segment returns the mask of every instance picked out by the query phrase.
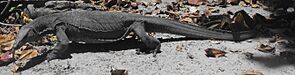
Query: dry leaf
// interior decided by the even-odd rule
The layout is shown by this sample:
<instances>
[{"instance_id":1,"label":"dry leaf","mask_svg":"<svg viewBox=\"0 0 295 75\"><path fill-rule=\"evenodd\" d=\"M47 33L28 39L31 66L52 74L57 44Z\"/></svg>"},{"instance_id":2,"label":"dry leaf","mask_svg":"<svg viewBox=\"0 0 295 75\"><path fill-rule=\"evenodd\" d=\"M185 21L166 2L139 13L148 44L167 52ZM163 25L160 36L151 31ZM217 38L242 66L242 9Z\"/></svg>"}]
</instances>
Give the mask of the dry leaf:
<instances>
[{"instance_id":1,"label":"dry leaf","mask_svg":"<svg viewBox=\"0 0 295 75\"><path fill-rule=\"evenodd\" d=\"M50 40L48 41L57 41L57 37L52 34L50 35L49 35L46 37Z\"/></svg>"},{"instance_id":2,"label":"dry leaf","mask_svg":"<svg viewBox=\"0 0 295 75\"><path fill-rule=\"evenodd\" d=\"M167 11L167 13L171 14L169 15L180 16L180 12L178 11Z\"/></svg>"},{"instance_id":3,"label":"dry leaf","mask_svg":"<svg viewBox=\"0 0 295 75\"><path fill-rule=\"evenodd\" d=\"M15 33L10 33L8 34L0 34L0 44L7 42L8 42L15 39Z\"/></svg>"},{"instance_id":4,"label":"dry leaf","mask_svg":"<svg viewBox=\"0 0 295 75\"><path fill-rule=\"evenodd\" d=\"M239 4L240 0L227 0L227 3L229 3L233 5L235 5Z\"/></svg>"},{"instance_id":5,"label":"dry leaf","mask_svg":"<svg viewBox=\"0 0 295 75\"><path fill-rule=\"evenodd\" d=\"M10 52L4 52L6 53L2 53L0 56L0 62L9 62L13 60L12 57L12 53Z\"/></svg>"},{"instance_id":6,"label":"dry leaf","mask_svg":"<svg viewBox=\"0 0 295 75\"><path fill-rule=\"evenodd\" d=\"M186 17L181 19L180 18L180 22L192 23L193 21L193 19L189 17Z\"/></svg>"},{"instance_id":7,"label":"dry leaf","mask_svg":"<svg viewBox=\"0 0 295 75\"><path fill-rule=\"evenodd\" d=\"M110 73L111 71L111 75L128 75L128 70L126 69L111 69Z\"/></svg>"},{"instance_id":8,"label":"dry leaf","mask_svg":"<svg viewBox=\"0 0 295 75\"><path fill-rule=\"evenodd\" d=\"M261 44L257 47L257 51L258 50L262 52L274 52L275 51L275 47L271 47L270 45L262 44Z\"/></svg>"},{"instance_id":9,"label":"dry leaf","mask_svg":"<svg viewBox=\"0 0 295 75\"><path fill-rule=\"evenodd\" d=\"M201 5L203 3L209 2L206 0L188 0L188 4L195 5Z\"/></svg>"},{"instance_id":10,"label":"dry leaf","mask_svg":"<svg viewBox=\"0 0 295 75\"><path fill-rule=\"evenodd\" d=\"M152 0L153 3L161 3L163 1L159 0Z\"/></svg>"},{"instance_id":11,"label":"dry leaf","mask_svg":"<svg viewBox=\"0 0 295 75\"><path fill-rule=\"evenodd\" d=\"M246 7L248 5L243 1L242 1L238 4L242 7Z\"/></svg>"},{"instance_id":12,"label":"dry leaf","mask_svg":"<svg viewBox=\"0 0 295 75\"><path fill-rule=\"evenodd\" d=\"M157 10L153 10L151 14L152 15L158 15L160 13L160 9L155 9Z\"/></svg>"},{"instance_id":13,"label":"dry leaf","mask_svg":"<svg viewBox=\"0 0 295 75\"><path fill-rule=\"evenodd\" d=\"M14 27L14 32L19 32L20 28L21 27Z\"/></svg>"},{"instance_id":14,"label":"dry leaf","mask_svg":"<svg viewBox=\"0 0 295 75\"><path fill-rule=\"evenodd\" d=\"M26 59L30 59L37 56L38 55L38 51L34 49L30 49L28 50L23 50L22 49L21 54L17 59L22 59L20 60Z\"/></svg>"},{"instance_id":15,"label":"dry leaf","mask_svg":"<svg viewBox=\"0 0 295 75\"><path fill-rule=\"evenodd\" d=\"M7 51L12 49L13 45L13 44L15 41L16 40L12 40L1 44L0 47L1 50Z\"/></svg>"},{"instance_id":16,"label":"dry leaf","mask_svg":"<svg viewBox=\"0 0 295 75\"><path fill-rule=\"evenodd\" d=\"M7 50L5 51L10 50L11 50L14 42L15 36L16 36L15 33L10 33L8 34L0 34L0 50Z\"/></svg>"},{"instance_id":17,"label":"dry leaf","mask_svg":"<svg viewBox=\"0 0 295 75\"><path fill-rule=\"evenodd\" d=\"M215 48L209 48L205 50L206 54L204 54L208 57L216 57L217 58L218 57L225 56L226 52L220 50Z\"/></svg>"},{"instance_id":18,"label":"dry leaf","mask_svg":"<svg viewBox=\"0 0 295 75\"><path fill-rule=\"evenodd\" d=\"M252 0L244 0L244 2L249 4L252 3Z\"/></svg>"},{"instance_id":19,"label":"dry leaf","mask_svg":"<svg viewBox=\"0 0 295 75\"><path fill-rule=\"evenodd\" d=\"M109 10L109 12L121 12L120 7L116 5L112 6Z\"/></svg>"},{"instance_id":20,"label":"dry leaf","mask_svg":"<svg viewBox=\"0 0 295 75\"><path fill-rule=\"evenodd\" d=\"M29 15L23 12L21 12L21 17L23 20L22 19L23 23L27 24L32 21L33 21L29 16Z\"/></svg>"},{"instance_id":21,"label":"dry leaf","mask_svg":"<svg viewBox=\"0 0 295 75\"><path fill-rule=\"evenodd\" d=\"M26 63L16 63L14 66L10 67L10 71L15 72L17 72L21 67L22 69L22 66Z\"/></svg>"},{"instance_id":22,"label":"dry leaf","mask_svg":"<svg viewBox=\"0 0 295 75\"><path fill-rule=\"evenodd\" d=\"M246 71L239 74L240 75L263 75L263 73L258 71L252 70L248 70L250 71Z\"/></svg>"},{"instance_id":23,"label":"dry leaf","mask_svg":"<svg viewBox=\"0 0 295 75\"><path fill-rule=\"evenodd\" d=\"M259 8L259 5L257 4L251 4L251 7L254 8Z\"/></svg>"},{"instance_id":24,"label":"dry leaf","mask_svg":"<svg viewBox=\"0 0 295 75\"><path fill-rule=\"evenodd\" d=\"M32 45L28 44L27 44L23 46L19 49L15 51L15 58L21 60L25 60L33 58L37 56L38 54L38 50L34 48L33 47Z\"/></svg>"}]
</instances>

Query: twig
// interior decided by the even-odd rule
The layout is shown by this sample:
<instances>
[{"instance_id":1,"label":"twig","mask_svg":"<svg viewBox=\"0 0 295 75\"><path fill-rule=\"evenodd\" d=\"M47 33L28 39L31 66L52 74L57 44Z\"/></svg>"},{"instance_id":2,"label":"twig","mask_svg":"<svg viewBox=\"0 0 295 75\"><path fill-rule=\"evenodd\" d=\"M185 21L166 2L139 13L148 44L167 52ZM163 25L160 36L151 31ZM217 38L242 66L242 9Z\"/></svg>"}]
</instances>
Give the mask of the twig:
<instances>
[{"instance_id":1,"label":"twig","mask_svg":"<svg viewBox=\"0 0 295 75\"><path fill-rule=\"evenodd\" d=\"M20 24L9 24L1 22L0 21L0 25L11 26L23 26Z\"/></svg>"},{"instance_id":2,"label":"twig","mask_svg":"<svg viewBox=\"0 0 295 75\"><path fill-rule=\"evenodd\" d=\"M3 14L7 8L10 4L11 1L9 0L8 1L6 5L3 10L2 10L0 15L4 15Z\"/></svg>"}]
</instances>

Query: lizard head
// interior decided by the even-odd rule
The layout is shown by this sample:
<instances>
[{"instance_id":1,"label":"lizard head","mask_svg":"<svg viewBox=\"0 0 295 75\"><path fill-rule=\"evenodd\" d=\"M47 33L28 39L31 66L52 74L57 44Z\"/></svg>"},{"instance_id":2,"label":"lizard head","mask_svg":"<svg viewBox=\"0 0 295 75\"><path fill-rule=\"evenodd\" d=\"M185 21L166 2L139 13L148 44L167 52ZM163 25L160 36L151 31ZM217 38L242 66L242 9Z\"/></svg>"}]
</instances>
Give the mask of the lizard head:
<instances>
[{"instance_id":1,"label":"lizard head","mask_svg":"<svg viewBox=\"0 0 295 75\"><path fill-rule=\"evenodd\" d=\"M19 49L21 47L28 42L32 42L37 40L39 37L38 33L35 31L34 31L33 27L29 25L26 25L22 27L19 32L16 36L16 39L13 45L12 51Z\"/></svg>"}]
</instances>

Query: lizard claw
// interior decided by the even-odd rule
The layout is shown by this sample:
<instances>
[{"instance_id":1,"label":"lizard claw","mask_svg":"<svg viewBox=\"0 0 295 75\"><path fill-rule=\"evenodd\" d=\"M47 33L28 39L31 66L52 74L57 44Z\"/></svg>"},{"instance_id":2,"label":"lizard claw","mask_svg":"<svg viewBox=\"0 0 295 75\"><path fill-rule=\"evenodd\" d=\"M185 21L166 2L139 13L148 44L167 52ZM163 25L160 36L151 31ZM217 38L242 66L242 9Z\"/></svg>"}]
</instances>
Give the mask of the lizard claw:
<instances>
[{"instance_id":1,"label":"lizard claw","mask_svg":"<svg viewBox=\"0 0 295 75\"><path fill-rule=\"evenodd\" d=\"M157 53L158 53L162 52L160 50L160 45L158 45L154 51L153 49L153 57L156 57Z\"/></svg>"},{"instance_id":2,"label":"lizard claw","mask_svg":"<svg viewBox=\"0 0 295 75\"><path fill-rule=\"evenodd\" d=\"M57 59L57 55L56 52L53 51L49 53L46 57L47 62L50 62L52 60Z\"/></svg>"}]
</instances>

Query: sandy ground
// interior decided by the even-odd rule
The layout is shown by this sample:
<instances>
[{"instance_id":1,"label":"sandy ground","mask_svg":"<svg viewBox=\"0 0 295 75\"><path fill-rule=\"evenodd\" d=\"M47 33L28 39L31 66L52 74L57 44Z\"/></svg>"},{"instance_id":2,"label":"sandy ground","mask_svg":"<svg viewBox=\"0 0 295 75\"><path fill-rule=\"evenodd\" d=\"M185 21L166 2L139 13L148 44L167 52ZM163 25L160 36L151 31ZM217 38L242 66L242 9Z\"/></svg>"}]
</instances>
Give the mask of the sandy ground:
<instances>
[{"instance_id":1,"label":"sandy ground","mask_svg":"<svg viewBox=\"0 0 295 75\"><path fill-rule=\"evenodd\" d=\"M280 52L293 49L285 48L284 46L277 43L270 43L270 45L276 47L275 53L264 53L254 49L261 43L267 43L269 38L255 38L244 41L238 43L230 41L198 40L185 40L179 41L163 42L161 48L162 52L157 55L157 57L152 57L152 54L143 55L139 55L135 54L135 49L130 49L118 51L102 52L89 52L85 51L81 53L71 53L72 58L66 59L62 59L54 60L50 62L42 62L28 69L18 73L11 73L8 69L12 64L6 66L0 67L0 71L1 75L110 75L111 66L118 69L127 69L129 74L130 75L236 75L242 72L249 70L256 70L261 72L265 75L291 75L295 73L295 69L294 64L291 64L286 58L279 56ZM205 51L203 51L208 48L217 48L227 52L226 57L214 58L209 57L205 56ZM179 36L164 34L157 34L157 37L181 37ZM249 52L254 54L252 58L247 57L244 53ZM175 49L178 45L181 49ZM220 44L213 43L218 41ZM237 52L230 52L235 51Z\"/></svg>"},{"instance_id":2,"label":"sandy ground","mask_svg":"<svg viewBox=\"0 0 295 75\"><path fill-rule=\"evenodd\" d=\"M135 49L131 47L132 48L123 49L119 48L119 51L99 51L102 50L113 50L111 48L115 48L122 47L117 45L122 45L125 47L134 46L139 43L130 43L130 41L126 43L117 44L116 43L114 47L113 44L109 44L106 48L101 48L101 45L97 46L95 45L83 47L74 45L70 50L75 51L71 54L72 58L54 60L50 62L43 62L43 60L31 61L36 64L31 66L23 71L16 73L12 73L9 69L13 64L6 66L0 67L0 75L110 75L111 67L128 70L129 75L236 75L248 70L256 70L261 72L265 75L291 75L295 74L295 69L294 64L290 63L289 59L279 56L280 52L294 49L285 47L277 43L271 43L269 44L276 47L275 53L264 53L254 49L261 43L267 43L269 38L260 37L251 39L237 43L232 41L196 40L181 40L166 42L168 41L163 42L161 48L162 52L157 55L157 57L152 57L152 54L141 55L137 55ZM226 57L212 58L205 56L204 50L208 48L217 48L227 52ZM265 16L266 16L270 13L261 9L252 9L249 7L241 8L238 6L233 6L230 8L222 8L221 12L229 10L234 12L239 10L244 9L251 14L258 12ZM168 38L172 37L176 38L181 36L172 35L164 34L157 34L156 37ZM243 54L248 52L253 53L253 58L250 58ZM178 46L182 48L179 50L175 49ZM75 50L75 48L80 48L83 50ZM211 42L219 42L219 44L213 43ZM89 49L89 51L83 49ZM237 52L230 52L235 51Z\"/></svg>"}]
</instances>

